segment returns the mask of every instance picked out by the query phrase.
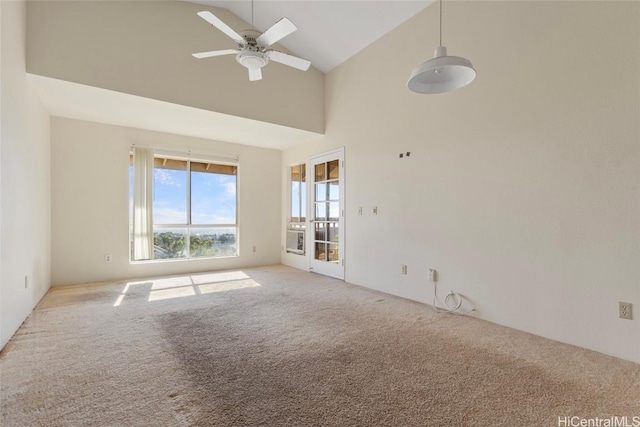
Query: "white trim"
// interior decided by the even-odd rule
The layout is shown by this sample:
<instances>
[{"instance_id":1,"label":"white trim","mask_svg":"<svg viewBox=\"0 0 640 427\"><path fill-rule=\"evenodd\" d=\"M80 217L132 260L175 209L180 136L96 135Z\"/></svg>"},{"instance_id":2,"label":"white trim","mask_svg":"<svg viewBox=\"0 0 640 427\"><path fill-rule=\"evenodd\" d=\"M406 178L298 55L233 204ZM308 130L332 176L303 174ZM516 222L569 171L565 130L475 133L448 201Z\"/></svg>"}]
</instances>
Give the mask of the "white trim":
<instances>
[{"instance_id":1,"label":"white trim","mask_svg":"<svg viewBox=\"0 0 640 427\"><path fill-rule=\"evenodd\" d=\"M166 150L140 146L136 144L132 144L131 149L142 148L154 149L156 156L165 156L180 160L190 160L195 161L199 160L216 162L229 165L237 165L240 161L240 157L231 157L220 155L215 155L200 153L194 153L189 150L185 152Z\"/></svg>"},{"instance_id":2,"label":"white trim","mask_svg":"<svg viewBox=\"0 0 640 427\"><path fill-rule=\"evenodd\" d=\"M305 222L292 222L292 191L291 187L292 182L291 175L291 169L296 166L305 166L304 194L305 192L304 203L306 209L308 205L307 199L308 191L309 166L307 162L298 162L287 165L286 170L286 179L287 183L286 194L287 201L286 202L287 208L286 219L287 217L286 226L286 230L299 229L291 227L294 224L301 224L305 229L307 222L307 208L303 213L303 198L301 194L298 200L298 204L299 218L305 218ZM300 191L302 192L302 185L300 185Z\"/></svg>"},{"instance_id":3,"label":"white trim","mask_svg":"<svg viewBox=\"0 0 640 427\"><path fill-rule=\"evenodd\" d=\"M310 271L326 275L344 280L346 275L346 270L344 261L346 248L345 235L346 218L344 214L346 203L345 197L346 191L346 178L344 162L345 160L345 146L340 148L310 157L308 162L310 174L307 183L307 229L310 233L306 236L307 244L308 267ZM315 166L315 162L322 163L333 160L338 160L340 170L339 174L340 192L338 219L339 229L338 245L340 258L336 264L315 259ZM329 233L327 228L324 233Z\"/></svg>"},{"instance_id":4,"label":"white trim","mask_svg":"<svg viewBox=\"0 0 640 427\"><path fill-rule=\"evenodd\" d=\"M319 154L312 156L308 159L311 161L321 157L337 154L341 154L341 152L344 159L345 148L344 146L339 148L338 148Z\"/></svg>"},{"instance_id":5,"label":"white trim","mask_svg":"<svg viewBox=\"0 0 640 427\"><path fill-rule=\"evenodd\" d=\"M187 183L186 187L187 203L187 224L155 224L151 215L152 230L151 235L154 235L153 228L164 229L180 229L184 228L186 232L185 244L188 252L190 252L191 230L201 228L205 229L209 228L213 229L218 228L231 228L235 229L236 246L236 251L234 255L229 255L213 257L194 257L159 259L152 258L138 259L131 259L131 249L129 260L130 264L138 263L175 261L176 260L188 261L192 260L228 258L236 257L240 255L240 226L239 222L240 200L239 194L240 180L240 164L237 162L238 158L232 159L236 162L230 162L231 158L223 158L227 161L222 161L207 155L194 155L190 151L186 153L158 150L152 150L152 159L166 157L171 159L187 161L186 177ZM202 161L209 161L216 164L232 166L236 168L235 179L235 224L192 224L192 174L191 163L197 163ZM151 150L134 144L132 148L134 154L136 149ZM154 250L153 241L153 236L150 251L152 256ZM153 173L155 166L151 167L152 175L151 184L153 184ZM131 239L131 227L129 233L129 239ZM153 186L152 188L152 201L153 199ZM132 235L135 236L135 228ZM150 205L153 206L153 200Z\"/></svg>"}]
</instances>

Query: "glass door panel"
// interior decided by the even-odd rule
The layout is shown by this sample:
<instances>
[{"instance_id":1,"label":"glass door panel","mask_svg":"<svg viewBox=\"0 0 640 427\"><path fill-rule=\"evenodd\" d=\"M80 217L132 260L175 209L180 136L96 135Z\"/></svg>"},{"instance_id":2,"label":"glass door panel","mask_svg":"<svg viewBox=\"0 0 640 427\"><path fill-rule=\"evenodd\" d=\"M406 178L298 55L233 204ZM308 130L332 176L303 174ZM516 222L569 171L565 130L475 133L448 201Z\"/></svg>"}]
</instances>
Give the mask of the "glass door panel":
<instances>
[{"instance_id":1,"label":"glass door panel","mask_svg":"<svg viewBox=\"0 0 640 427\"><path fill-rule=\"evenodd\" d=\"M316 184L316 201L323 201L327 200L327 183L320 183Z\"/></svg>"},{"instance_id":2,"label":"glass door panel","mask_svg":"<svg viewBox=\"0 0 640 427\"><path fill-rule=\"evenodd\" d=\"M328 228L328 234L327 241L337 243L339 242L339 229L338 224L334 222L335 223L330 223L329 227Z\"/></svg>"},{"instance_id":3,"label":"glass door panel","mask_svg":"<svg viewBox=\"0 0 640 427\"><path fill-rule=\"evenodd\" d=\"M309 252L314 254L311 264L312 271L344 279L343 254L343 206L344 189L343 178L344 174L342 169L343 149L335 152L313 158L312 163L314 172L313 191L312 199L313 203L313 240L308 243L312 246Z\"/></svg>"},{"instance_id":4,"label":"glass door panel","mask_svg":"<svg viewBox=\"0 0 640 427\"><path fill-rule=\"evenodd\" d=\"M315 167L315 182L320 182L325 180L326 178L326 163L320 163L322 164L317 164Z\"/></svg>"},{"instance_id":5,"label":"glass door panel","mask_svg":"<svg viewBox=\"0 0 640 427\"><path fill-rule=\"evenodd\" d=\"M336 244L327 244L327 261L334 263L337 263L339 260L339 254L338 245Z\"/></svg>"},{"instance_id":6,"label":"glass door panel","mask_svg":"<svg viewBox=\"0 0 640 427\"><path fill-rule=\"evenodd\" d=\"M338 160L334 160L327 163L327 167L329 178L328 176L328 180L339 179L339 162Z\"/></svg>"},{"instance_id":7,"label":"glass door panel","mask_svg":"<svg viewBox=\"0 0 640 427\"><path fill-rule=\"evenodd\" d=\"M328 183L328 200L340 200L340 195L339 197L340 189L340 185L339 181L332 181Z\"/></svg>"},{"instance_id":8,"label":"glass door panel","mask_svg":"<svg viewBox=\"0 0 640 427\"><path fill-rule=\"evenodd\" d=\"M326 230L325 223L323 222L316 222L315 225L315 240L318 241L325 241L326 237Z\"/></svg>"},{"instance_id":9,"label":"glass door panel","mask_svg":"<svg viewBox=\"0 0 640 427\"><path fill-rule=\"evenodd\" d=\"M326 243L316 242L315 245L315 259L318 260L322 261L326 261Z\"/></svg>"},{"instance_id":10,"label":"glass door panel","mask_svg":"<svg viewBox=\"0 0 640 427\"><path fill-rule=\"evenodd\" d=\"M340 202L329 202L328 205L329 205L328 214L328 219L331 221L338 221L340 216Z\"/></svg>"},{"instance_id":11,"label":"glass door panel","mask_svg":"<svg viewBox=\"0 0 640 427\"><path fill-rule=\"evenodd\" d=\"M320 221L328 219L327 218L327 209L326 202L316 202L315 205L316 209L314 221Z\"/></svg>"}]
</instances>

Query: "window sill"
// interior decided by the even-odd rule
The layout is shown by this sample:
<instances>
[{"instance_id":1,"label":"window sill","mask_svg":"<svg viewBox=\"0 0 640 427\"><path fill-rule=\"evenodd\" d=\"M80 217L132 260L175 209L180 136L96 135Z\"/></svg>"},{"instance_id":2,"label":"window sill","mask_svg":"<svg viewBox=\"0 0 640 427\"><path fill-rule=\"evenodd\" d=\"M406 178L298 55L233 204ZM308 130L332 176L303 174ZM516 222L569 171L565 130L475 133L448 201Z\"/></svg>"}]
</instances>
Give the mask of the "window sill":
<instances>
[{"instance_id":1,"label":"window sill","mask_svg":"<svg viewBox=\"0 0 640 427\"><path fill-rule=\"evenodd\" d=\"M225 259L236 258L240 255L229 255L231 256L208 257L186 258L164 259L160 259L142 260L136 261L130 260L129 263L131 265L158 264L162 263L183 262L195 261L214 260Z\"/></svg>"}]
</instances>

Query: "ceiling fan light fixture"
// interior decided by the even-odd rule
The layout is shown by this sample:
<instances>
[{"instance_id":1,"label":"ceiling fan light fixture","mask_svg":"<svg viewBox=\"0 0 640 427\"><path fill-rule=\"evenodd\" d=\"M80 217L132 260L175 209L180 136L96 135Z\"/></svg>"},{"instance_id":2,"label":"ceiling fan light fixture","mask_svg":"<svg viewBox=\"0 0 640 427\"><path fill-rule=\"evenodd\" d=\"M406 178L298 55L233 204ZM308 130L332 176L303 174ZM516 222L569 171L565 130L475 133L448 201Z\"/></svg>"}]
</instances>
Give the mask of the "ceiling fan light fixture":
<instances>
[{"instance_id":1,"label":"ceiling fan light fixture","mask_svg":"<svg viewBox=\"0 0 640 427\"><path fill-rule=\"evenodd\" d=\"M447 51L445 46L438 46L435 51L433 58L421 64L413 70L407 83L407 87L414 92L424 94L433 94L449 92L462 88L472 82L476 76L476 72L469 60L461 57L451 56L447 56Z\"/></svg>"},{"instance_id":2,"label":"ceiling fan light fixture","mask_svg":"<svg viewBox=\"0 0 640 427\"><path fill-rule=\"evenodd\" d=\"M248 70L249 81L257 81L262 79L262 68L271 61L285 65L305 72L311 65L310 61L268 48L296 30L296 26L285 16L261 34L253 28L253 0L252 4L252 29L238 33L209 11L197 12L200 17L238 43L238 48L194 53L193 57L201 59L234 54L237 62Z\"/></svg>"},{"instance_id":3,"label":"ceiling fan light fixture","mask_svg":"<svg viewBox=\"0 0 640 427\"><path fill-rule=\"evenodd\" d=\"M241 51L236 57L237 62L248 69L253 70L260 69L268 63L268 58L263 54L259 52L249 51Z\"/></svg>"}]
</instances>

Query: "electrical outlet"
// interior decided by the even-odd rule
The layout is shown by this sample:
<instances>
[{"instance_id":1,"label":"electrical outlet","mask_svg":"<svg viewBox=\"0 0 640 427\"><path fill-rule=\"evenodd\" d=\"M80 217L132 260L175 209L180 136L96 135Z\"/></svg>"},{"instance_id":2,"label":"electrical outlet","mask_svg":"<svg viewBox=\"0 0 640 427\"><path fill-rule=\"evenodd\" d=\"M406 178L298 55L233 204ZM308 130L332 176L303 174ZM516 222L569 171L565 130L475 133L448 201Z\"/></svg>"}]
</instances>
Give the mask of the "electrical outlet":
<instances>
[{"instance_id":1,"label":"electrical outlet","mask_svg":"<svg viewBox=\"0 0 640 427\"><path fill-rule=\"evenodd\" d=\"M362 207L358 207L358 214L360 217L363 213L363 209Z\"/></svg>"},{"instance_id":2,"label":"electrical outlet","mask_svg":"<svg viewBox=\"0 0 640 427\"><path fill-rule=\"evenodd\" d=\"M623 302L619 302L619 317L625 319L632 320L632 304L630 303Z\"/></svg>"},{"instance_id":3,"label":"electrical outlet","mask_svg":"<svg viewBox=\"0 0 640 427\"><path fill-rule=\"evenodd\" d=\"M435 282L437 279L437 273L435 269L429 269L429 281L431 282Z\"/></svg>"},{"instance_id":4,"label":"electrical outlet","mask_svg":"<svg viewBox=\"0 0 640 427\"><path fill-rule=\"evenodd\" d=\"M112 261L112 256L109 254L108 254L104 256L104 262L109 263Z\"/></svg>"},{"instance_id":5,"label":"electrical outlet","mask_svg":"<svg viewBox=\"0 0 640 427\"><path fill-rule=\"evenodd\" d=\"M254 253L257 252L257 248L258 247L254 246L253 245L252 250Z\"/></svg>"},{"instance_id":6,"label":"electrical outlet","mask_svg":"<svg viewBox=\"0 0 640 427\"><path fill-rule=\"evenodd\" d=\"M407 265L402 264L401 267L401 273L402 275L406 275L407 273Z\"/></svg>"},{"instance_id":7,"label":"electrical outlet","mask_svg":"<svg viewBox=\"0 0 640 427\"><path fill-rule=\"evenodd\" d=\"M373 209L373 215L377 215L378 214L378 210L377 206L374 206Z\"/></svg>"},{"instance_id":8,"label":"electrical outlet","mask_svg":"<svg viewBox=\"0 0 640 427\"><path fill-rule=\"evenodd\" d=\"M28 275L24 277L24 288L27 289L28 287Z\"/></svg>"}]
</instances>

